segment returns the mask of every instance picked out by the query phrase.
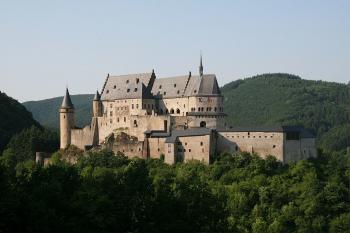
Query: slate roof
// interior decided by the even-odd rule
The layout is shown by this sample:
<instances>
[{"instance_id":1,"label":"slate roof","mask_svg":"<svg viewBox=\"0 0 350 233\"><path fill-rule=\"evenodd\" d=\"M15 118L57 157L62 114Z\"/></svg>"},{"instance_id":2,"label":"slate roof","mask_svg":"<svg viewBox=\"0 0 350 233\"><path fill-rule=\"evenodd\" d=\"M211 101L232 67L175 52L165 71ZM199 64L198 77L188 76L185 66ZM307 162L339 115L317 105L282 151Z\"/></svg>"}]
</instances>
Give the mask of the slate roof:
<instances>
[{"instance_id":1,"label":"slate roof","mask_svg":"<svg viewBox=\"0 0 350 233\"><path fill-rule=\"evenodd\" d=\"M67 87L66 89L66 93L63 99L62 103L61 108L70 109L68 108L74 109L74 106L71 100L70 95Z\"/></svg>"},{"instance_id":2,"label":"slate roof","mask_svg":"<svg viewBox=\"0 0 350 233\"><path fill-rule=\"evenodd\" d=\"M102 100L130 99L145 98L152 98L149 86L151 85L155 77L154 73L141 73L139 74L135 74L115 76L109 76L106 81L105 87L103 88L102 97L101 95Z\"/></svg>"},{"instance_id":3,"label":"slate roof","mask_svg":"<svg viewBox=\"0 0 350 233\"><path fill-rule=\"evenodd\" d=\"M190 128L192 129L180 130L174 130L171 132L171 136L166 138L166 143L172 143L176 142L177 138L180 137L198 136L202 136L209 135L214 131L212 129L204 128Z\"/></svg>"},{"instance_id":4,"label":"slate roof","mask_svg":"<svg viewBox=\"0 0 350 233\"><path fill-rule=\"evenodd\" d=\"M101 98L101 97L98 91L97 90L93 100L95 101L99 101Z\"/></svg>"},{"instance_id":5,"label":"slate roof","mask_svg":"<svg viewBox=\"0 0 350 233\"><path fill-rule=\"evenodd\" d=\"M183 96L189 76L179 76L175 77L165 78L156 79L153 86L151 91L153 95L158 97L159 98L170 98L179 97Z\"/></svg>"},{"instance_id":6,"label":"slate roof","mask_svg":"<svg viewBox=\"0 0 350 233\"><path fill-rule=\"evenodd\" d=\"M138 98L171 98L206 95L204 96L213 95L221 95L215 74L207 74L200 76L194 76L188 75L156 79L155 74L153 73L139 73L141 74L136 74L113 76L108 76L102 91L101 98L103 100L110 100Z\"/></svg>"},{"instance_id":7,"label":"slate roof","mask_svg":"<svg viewBox=\"0 0 350 233\"><path fill-rule=\"evenodd\" d=\"M166 78L156 79L153 86L152 90L152 94L160 98L173 98L185 96L210 95L221 95L220 91L215 74L207 74L202 76L181 76Z\"/></svg>"},{"instance_id":8,"label":"slate roof","mask_svg":"<svg viewBox=\"0 0 350 233\"><path fill-rule=\"evenodd\" d=\"M233 127L227 130L222 130L219 132L299 132L301 138L315 138L315 135L310 131L301 126L260 126L258 127Z\"/></svg>"}]
</instances>

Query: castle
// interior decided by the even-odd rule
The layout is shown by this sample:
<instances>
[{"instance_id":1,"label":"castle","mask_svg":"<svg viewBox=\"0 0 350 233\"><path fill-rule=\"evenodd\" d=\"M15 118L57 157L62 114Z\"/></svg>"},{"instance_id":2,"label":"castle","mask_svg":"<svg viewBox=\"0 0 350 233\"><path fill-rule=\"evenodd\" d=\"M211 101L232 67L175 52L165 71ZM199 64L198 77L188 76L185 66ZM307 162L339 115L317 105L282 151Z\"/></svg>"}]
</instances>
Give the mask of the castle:
<instances>
[{"instance_id":1,"label":"castle","mask_svg":"<svg viewBox=\"0 0 350 233\"><path fill-rule=\"evenodd\" d=\"M146 73L116 76L107 75L101 94L97 91L92 103L93 113L91 123L83 128L75 127L75 110L67 88L60 110L60 147L63 149L70 145L74 145L81 149L86 150L96 147L108 148L116 153L122 153L129 157L136 156L142 158L162 158L167 163L171 164L194 159L208 163L218 154L224 152L232 153L245 151L258 154L263 157L270 155L285 163L311 157L316 157L315 136L302 127L290 126L244 128L228 126L224 112L223 99L215 74L203 74L202 58L200 58L199 75L190 74L182 76L157 79L154 70L150 73Z\"/></svg>"}]
</instances>

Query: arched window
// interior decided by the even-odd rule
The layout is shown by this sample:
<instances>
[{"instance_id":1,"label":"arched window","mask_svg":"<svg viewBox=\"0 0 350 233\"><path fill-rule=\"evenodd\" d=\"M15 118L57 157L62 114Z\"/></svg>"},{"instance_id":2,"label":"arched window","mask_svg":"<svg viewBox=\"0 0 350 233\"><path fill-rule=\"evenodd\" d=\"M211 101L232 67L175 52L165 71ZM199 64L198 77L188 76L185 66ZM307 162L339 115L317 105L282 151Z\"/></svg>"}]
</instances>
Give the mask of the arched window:
<instances>
[{"instance_id":1,"label":"arched window","mask_svg":"<svg viewBox=\"0 0 350 233\"><path fill-rule=\"evenodd\" d=\"M139 126L137 124L137 120L134 120L134 127L135 127Z\"/></svg>"},{"instance_id":2,"label":"arched window","mask_svg":"<svg viewBox=\"0 0 350 233\"><path fill-rule=\"evenodd\" d=\"M176 112L178 114L180 114L180 109L177 109Z\"/></svg>"},{"instance_id":3,"label":"arched window","mask_svg":"<svg viewBox=\"0 0 350 233\"><path fill-rule=\"evenodd\" d=\"M170 112L172 114L174 114L174 109L171 109Z\"/></svg>"},{"instance_id":4,"label":"arched window","mask_svg":"<svg viewBox=\"0 0 350 233\"><path fill-rule=\"evenodd\" d=\"M200 127L201 127L205 128L206 126L206 122L205 121L201 121L200 123Z\"/></svg>"}]
</instances>

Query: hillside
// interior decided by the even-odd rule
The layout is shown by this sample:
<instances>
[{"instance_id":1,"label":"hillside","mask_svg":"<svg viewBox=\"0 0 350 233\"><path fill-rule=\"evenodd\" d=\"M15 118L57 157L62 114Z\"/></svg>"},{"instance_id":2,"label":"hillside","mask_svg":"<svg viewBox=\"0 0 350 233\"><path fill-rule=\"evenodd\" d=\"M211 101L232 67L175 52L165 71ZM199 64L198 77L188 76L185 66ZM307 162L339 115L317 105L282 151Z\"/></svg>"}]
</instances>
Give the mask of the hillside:
<instances>
[{"instance_id":1,"label":"hillside","mask_svg":"<svg viewBox=\"0 0 350 233\"><path fill-rule=\"evenodd\" d=\"M44 126L51 128L58 129L59 127L59 114L58 112L61 105L63 97L57 97L55 98L47 99L39 101L34 101L24 102L23 104L29 111L33 113L33 117ZM71 95L72 101L76 110L76 121L78 126L82 126L86 125L91 122L92 110L92 103L93 95L85 94L81 95Z\"/></svg>"},{"instance_id":2,"label":"hillside","mask_svg":"<svg viewBox=\"0 0 350 233\"><path fill-rule=\"evenodd\" d=\"M224 97L225 112L229 115L228 119L231 125L238 126L276 125L285 124L302 125L310 129L314 130L318 137L318 146L330 150L340 150L345 148L350 145L350 90L348 85L337 83L321 81L304 80L297 76L286 74L265 74L249 78L234 81L223 86L221 90ZM59 127L59 119L58 110L62 100L62 97L45 100L28 102L24 103L27 109L32 112L35 119L45 126L55 128ZM71 97L76 109L78 126L82 126L88 124L91 118L91 102L94 95L77 95Z\"/></svg>"},{"instance_id":3,"label":"hillside","mask_svg":"<svg viewBox=\"0 0 350 233\"><path fill-rule=\"evenodd\" d=\"M224 103L225 111L229 116L230 124L242 126L287 124L302 125L313 130L317 133L319 146L328 149L343 149L350 145L350 131L343 130L350 127L350 90L348 85L330 82L318 81L304 80L297 76L286 74L265 74L242 80L233 81L222 87L222 93L225 98Z\"/></svg>"},{"instance_id":4,"label":"hillside","mask_svg":"<svg viewBox=\"0 0 350 233\"><path fill-rule=\"evenodd\" d=\"M0 112L0 153L13 135L19 132L24 129L34 125L40 127L40 126L33 118L31 113L22 105L17 101L3 93L0 92L0 107L1 111Z\"/></svg>"}]
</instances>

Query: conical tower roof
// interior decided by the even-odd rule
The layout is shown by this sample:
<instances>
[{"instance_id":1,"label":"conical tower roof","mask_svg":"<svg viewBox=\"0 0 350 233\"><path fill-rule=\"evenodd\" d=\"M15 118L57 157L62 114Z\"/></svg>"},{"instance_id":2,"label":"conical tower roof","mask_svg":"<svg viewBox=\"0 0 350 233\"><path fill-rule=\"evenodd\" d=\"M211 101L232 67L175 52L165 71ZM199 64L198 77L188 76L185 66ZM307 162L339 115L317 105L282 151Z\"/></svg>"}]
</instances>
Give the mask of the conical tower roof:
<instances>
[{"instance_id":1,"label":"conical tower roof","mask_svg":"<svg viewBox=\"0 0 350 233\"><path fill-rule=\"evenodd\" d=\"M100 101L101 99L100 95L98 91L97 90L93 100L96 101Z\"/></svg>"},{"instance_id":2,"label":"conical tower roof","mask_svg":"<svg viewBox=\"0 0 350 233\"><path fill-rule=\"evenodd\" d=\"M66 89L66 93L63 99L62 103L61 108L72 109L74 109L74 105L72 103L68 89L67 87Z\"/></svg>"}]
</instances>

